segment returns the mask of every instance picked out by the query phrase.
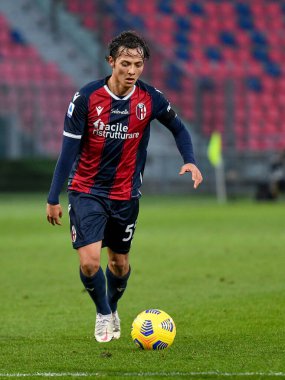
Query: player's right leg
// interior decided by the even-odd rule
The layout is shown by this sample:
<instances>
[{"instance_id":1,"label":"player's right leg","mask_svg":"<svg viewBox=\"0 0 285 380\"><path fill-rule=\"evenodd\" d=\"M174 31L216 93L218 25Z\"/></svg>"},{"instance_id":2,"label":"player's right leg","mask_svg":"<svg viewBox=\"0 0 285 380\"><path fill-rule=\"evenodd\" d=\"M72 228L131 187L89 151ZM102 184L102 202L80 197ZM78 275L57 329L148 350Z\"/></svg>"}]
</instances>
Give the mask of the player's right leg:
<instances>
[{"instance_id":1,"label":"player's right leg","mask_svg":"<svg viewBox=\"0 0 285 380\"><path fill-rule=\"evenodd\" d=\"M73 247L78 251L80 263L80 278L85 288L96 306L97 313L95 331L95 338L100 342L109 342L113 337L111 318L111 310L107 300L106 289L106 279L100 264L100 260L102 241L106 224L108 217L104 201L97 197L87 194L75 192L69 192L69 207L70 225Z\"/></svg>"}]
</instances>

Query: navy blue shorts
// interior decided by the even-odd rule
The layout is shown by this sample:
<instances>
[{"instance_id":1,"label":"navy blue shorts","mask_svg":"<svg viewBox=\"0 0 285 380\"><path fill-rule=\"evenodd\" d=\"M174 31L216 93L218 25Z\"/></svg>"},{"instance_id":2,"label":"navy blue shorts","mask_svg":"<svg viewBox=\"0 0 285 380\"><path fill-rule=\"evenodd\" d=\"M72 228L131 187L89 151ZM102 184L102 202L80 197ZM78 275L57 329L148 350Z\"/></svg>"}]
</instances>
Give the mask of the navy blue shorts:
<instances>
[{"instance_id":1,"label":"navy blue shorts","mask_svg":"<svg viewBox=\"0 0 285 380\"><path fill-rule=\"evenodd\" d=\"M89 194L76 192L69 192L69 206L70 228L73 248L77 249L92 243L102 240L102 247L108 247L117 253L127 253L129 252L135 229L139 210L139 199L134 199L126 201L114 200Z\"/></svg>"}]
</instances>

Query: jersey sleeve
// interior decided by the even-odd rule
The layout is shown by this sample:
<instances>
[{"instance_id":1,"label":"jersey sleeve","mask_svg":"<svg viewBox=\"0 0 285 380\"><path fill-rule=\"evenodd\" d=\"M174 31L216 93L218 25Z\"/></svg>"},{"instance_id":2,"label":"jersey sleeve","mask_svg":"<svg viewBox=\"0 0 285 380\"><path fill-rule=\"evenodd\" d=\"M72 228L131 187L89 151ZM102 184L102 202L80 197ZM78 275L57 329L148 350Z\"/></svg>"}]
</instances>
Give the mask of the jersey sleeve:
<instances>
[{"instance_id":1,"label":"jersey sleeve","mask_svg":"<svg viewBox=\"0 0 285 380\"><path fill-rule=\"evenodd\" d=\"M164 125L170 130L173 135L178 149L183 159L184 163L184 164L191 163L196 165L196 163L194 155L193 146L191 136L187 129L179 117L177 115L169 122Z\"/></svg>"},{"instance_id":2,"label":"jersey sleeve","mask_svg":"<svg viewBox=\"0 0 285 380\"><path fill-rule=\"evenodd\" d=\"M70 103L65 117L64 126L64 133L63 131L64 136L70 137L76 139L81 139L82 135L83 135L88 113L88 101L84 93L80 92L76 92L73 97L72 101Z\"/></svg>"},{"instance_id":3,"label":"jersey sleeve","mask_svg":"<svg viewBox=\"0 0 285 380\"><path fill-rule=\"evenodd\" d=\"M54 205L59 203L59 196L65 181L70 173L73 164L80 149L81 139L85 128L88 111L88 102L83 92L76 92L73 97L70 103L65 117L63 134L62 149L55 168L51 185L48 197L48 203Z\"/></svg>"},{"instance_id":4,"label":"jersey sleeve","mask_svg":"<svg viewBox=\"0 0 285 380\"><path fill-rule=\"evenodd\" d=\"M156 89L152 92L153 104L153 117L154 119L158 119L160 122L160 118L164 116L168 113L170 112L171 108L169 101L165 98L161 91L160 91ZM175 115L175 113L173 110L174 114L174 116L172 112L170 113L172 119Z\"/></svg>"},{"instance_id":5,"label":"jersey sleeve","mask_svg":"<svg viewBox=\"0 0 285 380\"><path fill-rule=\"evenodd\" d=\"M73 164L80 149L80 140L70 138L65 136L63 137L61 153L59 157L55 168L51 185L50 190L48 196L47 202L52 205L55 205L59 203L59 196L63 186L71 170Z\"/></svg>"},{"instance_id":6,"label":"jersey sleeve","mask_svg":"<svg viewBox=\"0 0 285 380\"><path fill-rule=\"evenodd\" d=\"M178 149L183 159L184 163L191 163L196 164L193 149L192 141L191 136L186 127L178 116L172 108L170 104L163 95L160 91L156 90L153 94L154 111L152 112L154 113L153 117L157 119L158 121L169 129L173 135Z\"/></svg>"}]
</instances>

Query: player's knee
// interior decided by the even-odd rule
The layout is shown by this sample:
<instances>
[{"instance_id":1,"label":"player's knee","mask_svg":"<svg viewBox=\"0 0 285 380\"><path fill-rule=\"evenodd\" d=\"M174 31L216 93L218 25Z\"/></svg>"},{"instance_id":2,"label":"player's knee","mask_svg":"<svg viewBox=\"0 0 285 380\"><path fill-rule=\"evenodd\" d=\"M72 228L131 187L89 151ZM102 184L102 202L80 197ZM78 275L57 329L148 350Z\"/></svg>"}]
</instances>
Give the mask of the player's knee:
<instances>
[{"instance_id":1,"label":"player's knee","mask_svg":"<svg viewBox=\"0 0 285 380\"><path fill-rule=\"evenodd\" d=\"M88 260L81 262L81 269L83 273L85 276L90 277L96 274L99 269L100 265L100 263L96 261L90 261L92 260L86 261Z\"/></svg>"},{"instance_id":2,"label":"player's knee","mask_svg":"<svg viewBox=\"0 0 285 380\"><path fill-rule=\"evenodd\" d=\"M129 265L128 261L124 260L117 261L113 260L109 263L110 270L116 275L116 276L121 277L128 273L129 269Z\"/></svg>"}]
</instances>

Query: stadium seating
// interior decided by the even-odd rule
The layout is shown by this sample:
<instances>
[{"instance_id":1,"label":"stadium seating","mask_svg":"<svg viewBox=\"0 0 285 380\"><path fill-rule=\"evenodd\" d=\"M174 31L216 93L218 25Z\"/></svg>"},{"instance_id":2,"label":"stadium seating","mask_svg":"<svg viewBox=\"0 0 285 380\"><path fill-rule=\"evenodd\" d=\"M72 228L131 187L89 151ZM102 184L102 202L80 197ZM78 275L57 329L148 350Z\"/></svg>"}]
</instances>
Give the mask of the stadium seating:
<instances>
[{"instance_id":1,"label":"stadium seating","mask_svg":"<svg viewBox=\"0 0 285 380\"><path fill-rule=\"evenodd\" d=\"M92 30L96 30L98 28L96 14L97 16L97 6L98 8L97 2L90 0L81 1L77 0L72 0L74 1L66 1L66 7L68 11L74 14L79 16L81 20L83 25L88 29Z\"/></svg>"},{"instance_id":2,"label":"stadium seating","mask_svg":"<svg viewBox=\"0 0 285 380\"><path fill-rule=\"evenodd\" d=\"M105 20L108 37L126 28L144 31L154 46L160 45L158 52L163 51L157 60L155 57L147 74L158 87L167 92L169 99L181 107L180 114L197 125L207 138L215 129L224 133L224 145L233 144L233 139L229 143L227 137L229 128L237 149L265 150L285 148L285 136L282 132L284 111L282 106L285 95L285 81L282 65L284 58L284 27L285 7L283 1L264 0L248 1L207 0L203 1L193 0L157 0L141 2L131 0L107 1L113 17ZM80 0L65 0L69 6L77 7L75 11L84 14L80 8ZM87 0L88 7L97 2ZM183 91L183 97L177 95L178 91ZM172 64L165 62L165 56Z\"/></svg>"},{"instance_id":3,"label":"stadium seating","mask_svg":"<svg viewBox=\"0 0 285 380\"><path fill-rule=\"evenodd\" d=\"M125 0L109 0L105 2L99 2L95 0L64 0L66 10L77 16L88 30L100 33L105 44L117 33L126 29L136 29L144 33L154 50L150 65L146 65L145 75L154 85L163 91L185 119L193 122L198 132L208 138L213 131L220 131L223 135L224 147L234 147L240 150L265 151L285 148L285 136L283 132L285 124L285 76L283 65L285 54L285 5L284 1L268 0L254 0L249 2L244 0L157 0L147 1ZM27 44L17 30L11 30L4 17L0 15L0 67L1 71L0 84L12 88L19 88L26 99L30 99L31 86L36 89L38 95L35 101L39 106L37 115L31 112L29 104L33 107L35 103L26 101L23 107L18 99L17 92L0 91L1 98L5 93L7 107L21 106L27 131L35 121L31 118L43 118L45 125L42 132L46 137L43 142L43 149L55 128L61 129L63 116L67 100L74 89L72 80L61 72L55 64L44 62L35 49ZM56 144L54 150L59 150Z\"/></svg>"},{"instance_id":4,"label":"stadium seating","mask_svg":"<svg viewBox=\"0 0 285 380\"><path fill-rule=\"evenodd\" d=\"M42 154L53 155L57 155L59 151L60 147L63 124L63 118L67 108L68 99L72 96L75 88L72 79L65 75L54 62L47 62L42 59L35 48L28 44L18 30L13 29L2 14L0 14L0 94L1 114L11 115L15 115L19 118L18 123L25 138L32 141L34 136L37 136L37 142L36 151Z\"/></svg>"}]
</instances>

